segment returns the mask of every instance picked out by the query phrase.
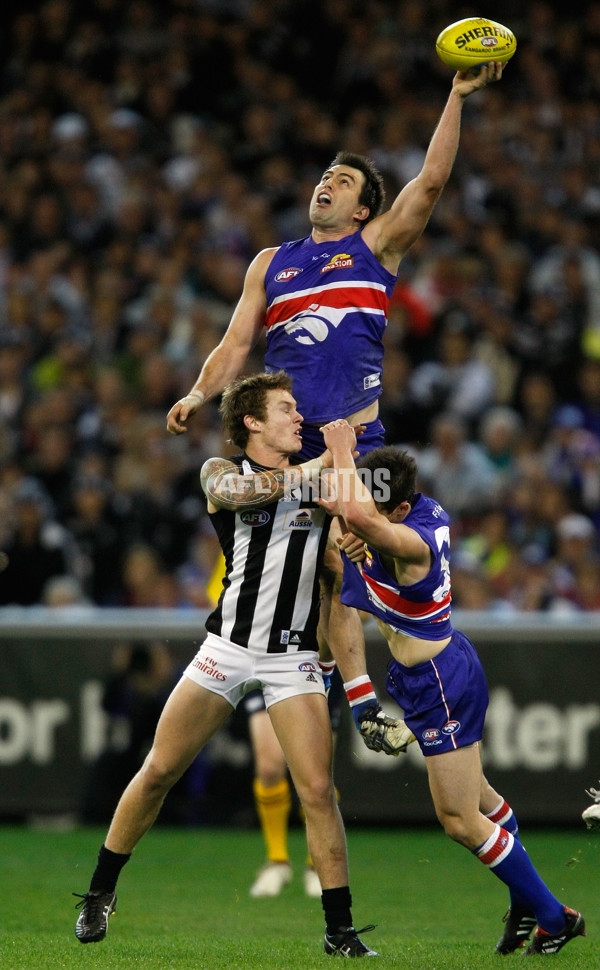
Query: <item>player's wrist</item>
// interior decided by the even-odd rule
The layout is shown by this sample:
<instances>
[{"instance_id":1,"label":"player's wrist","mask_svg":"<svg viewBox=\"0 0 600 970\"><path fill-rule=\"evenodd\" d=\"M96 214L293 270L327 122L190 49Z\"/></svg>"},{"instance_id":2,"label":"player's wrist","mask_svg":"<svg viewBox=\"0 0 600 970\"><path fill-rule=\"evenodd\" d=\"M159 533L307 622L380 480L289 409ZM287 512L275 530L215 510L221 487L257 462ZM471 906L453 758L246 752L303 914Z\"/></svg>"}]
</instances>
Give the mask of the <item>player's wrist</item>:
<instances>
[{"instance_id":1,"label":"player's wrist","mask_svg":"<svg viewBox=\"0 0 600 970\"><path fill-rule=\"evenodd\" d=\"M325 466L325 460L320 456L309 460L302 463L301 467L303 472L309 474L314 473L319 474Z\"/></svg>"},{"instance_id":2,"label":"player's wrist","mask_svg":"<svg viewBox=\"0 0 600 970\"><path fill-rule=\"evenodd\" d=\"M203 405L206 399L206 397L203 391L199 389L193 389L185 396L189 398L193 398L197 401L199 406Z\"/></svg>"},{"instance_id":3,"label":"player's wrist","mask_svg":"<svg viewBox=\"0 0 600 970\"><path fill-rule=\"evenodd\" d=\"M335 659L327 661L319 659L318 663L323 675L331 675L335 669L336 663Z\"/></svg>"},{"instance_id":4,"label":"player's wrist","mask_svg":"<svg viewBox=\"0 0 600 970\"><path fill-rule=\"evenodd\" d=\"M323 683L327 696L332 685L332 679L336 666L336 662L334 659L327 661L319 659L319 666L323 680Z\"/></svg>"},{"instance_id":5,"label":"player's wrist","mask_svg":"<svg viewBox=\"0 0 600 970\"><path fill-rule=\"evenodd\" d=\"M360 723L367 714L375 715L380 708L370 677L366 674L355 678L348 682L344 682L344 688L357 727L360 731Z\"/></svg>"}]
</instances>

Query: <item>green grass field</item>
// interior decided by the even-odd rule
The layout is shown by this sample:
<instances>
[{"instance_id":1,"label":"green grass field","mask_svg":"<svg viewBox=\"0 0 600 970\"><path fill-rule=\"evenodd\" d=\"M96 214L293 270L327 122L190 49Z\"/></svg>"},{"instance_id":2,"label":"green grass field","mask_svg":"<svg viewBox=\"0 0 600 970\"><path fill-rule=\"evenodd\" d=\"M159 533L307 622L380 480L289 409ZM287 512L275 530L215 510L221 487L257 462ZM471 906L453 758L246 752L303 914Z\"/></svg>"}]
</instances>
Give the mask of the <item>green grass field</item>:
<instances>
[{"instance_id":1,"label":"green grass field","mask_svg":"<svg viewBox=\"0 0 600 970\"><path fill-rule=\"evenodd\" d=\"M319 901L304 897L301 882L305 850L303 830L294 828L289 836L295 880L278 899L251 900L247 894L255 869L262 863L262 841L259 831L154 828L142 842L120 878L118 907L103 943L82 945L75 939L76 901L71 892L85 892L105 830L88 829L60 832L0 827L0 967L4 970L57 970L143 968L147 970L312 970L330 965L322 950L323 919ZM436 830L395 829L348 829L355 925L378 924L366 939L381 955L378 965L407 970L480 970L526 959L520 953L504 958L493 955L507 901L506 889L469 854ZM534 863L554 893L586 915L588 936L572 942L556 956L540 958L579 970L597 970L600 966L600 835L581 829L521 832Z\"/></svg>"}]
</instances>

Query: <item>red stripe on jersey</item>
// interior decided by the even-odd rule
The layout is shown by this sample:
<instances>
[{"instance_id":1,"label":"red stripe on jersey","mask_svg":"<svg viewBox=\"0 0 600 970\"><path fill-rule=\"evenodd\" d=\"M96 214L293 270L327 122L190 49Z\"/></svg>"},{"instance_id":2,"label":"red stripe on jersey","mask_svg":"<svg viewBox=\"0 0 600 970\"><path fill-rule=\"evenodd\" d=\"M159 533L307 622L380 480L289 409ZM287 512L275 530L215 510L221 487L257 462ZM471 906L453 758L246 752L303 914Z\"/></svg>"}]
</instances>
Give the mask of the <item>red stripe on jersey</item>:
<instances>
[{"instance_id":1,"label":"red stripe on jersey","mask_svg":"<svg viewBox=\"0 0 600 970\"><path fill-rule=\"evenodd\" d=\"M332 286L316 288L302 292L298 292L284 296L271 304L266 313L266 325L267 329L280 322L288 320L298 313L309 309L316 303L339 309L345 308L352 309L358 308L367 312L372 309L387 313L389 302L385 289L374 288L371 284L359 285L348 282L338 289ZM326 292L326 298L322 295Z\"/></svg>"},{"instance_id":2,"label":"red stripe on jersey","mask_svg":"<svg viewBox=\"0 0 600 970\"><path fill-rule=\"evenodd\" d=\"M431 600L424 603L414 602L406 599L394 590L379 583L374 579L363 572L363 578L369 587L382 603L389 609L403 616L414 618L426 617L447 609L451 602L450 590L443 599L438 602Z\"/></svg>"}]
</instances>

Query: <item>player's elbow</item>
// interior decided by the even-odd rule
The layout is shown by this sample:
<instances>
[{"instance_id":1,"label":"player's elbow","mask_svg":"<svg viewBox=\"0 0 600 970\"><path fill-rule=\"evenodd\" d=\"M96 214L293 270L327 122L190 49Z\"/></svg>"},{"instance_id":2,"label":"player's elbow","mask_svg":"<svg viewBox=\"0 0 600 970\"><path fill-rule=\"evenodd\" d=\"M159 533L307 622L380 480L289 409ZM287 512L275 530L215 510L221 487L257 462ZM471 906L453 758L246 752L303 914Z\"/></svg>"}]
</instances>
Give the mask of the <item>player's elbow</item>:
<instances>
[{"instance_id":1,"label":"player's elbow","mask_svg":"<svg viewBox=\"0 0 600 970\"><path fill-rule=\"evenodd\" d=\"M425 206L431 211L434 207L439 199L447 182L449 173L441 172L436 173L432 173L424 188Z\"/></svg>"},{"instance_id":2,"label":"player's elbow","mask_svg":"<svg viewBox=\"0 0 600 970\"><path fill-rule=\"evenodd\" d=\"M433 207L439 198L449 178L451 169L445 164L430 164L425 166L419 176L420 188L425 206Z\"/></svg>"},{"instance_id":3,"label":"player's elbow","mask_svg":"<svg viewBox=\"0 0 600 970\"><path fill-rule=\"evenodd\" d=\"M372 529L372 517L367 510L361 507L360 503L354 503L344 509L344 518L348 530L360 538L366 541L369 539Z\"/></svg>"}]
</instances>

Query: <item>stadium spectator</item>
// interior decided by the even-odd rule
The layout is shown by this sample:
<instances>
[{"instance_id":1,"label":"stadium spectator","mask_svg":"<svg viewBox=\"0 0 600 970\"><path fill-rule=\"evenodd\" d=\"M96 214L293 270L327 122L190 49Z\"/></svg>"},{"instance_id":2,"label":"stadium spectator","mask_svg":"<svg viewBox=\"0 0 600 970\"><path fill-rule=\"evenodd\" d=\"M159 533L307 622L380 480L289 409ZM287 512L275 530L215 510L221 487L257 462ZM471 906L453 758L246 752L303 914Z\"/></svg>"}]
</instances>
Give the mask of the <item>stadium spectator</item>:
<instances>
[{"instance_id":1,"label":"stadium spectator","mask_svg":"<svg viewBox=\"0 0 600 970\"><path fill-rule=\"evenodd\" d=\"M483 360L475 356L473 323L461 309L453 309L440 322L440 329L437 341L438 351L435 359L422 362L416 367L409 381L408 396L422 412L422 420L425 428L437 414L443 411L471 424L493 403L495 394L494 373Z\"/></svg>"},{"instance_id":2,"label":"stadium spectator","mask_svg":"<svg viewBox=\"0 0 600 970\"><path fill-rule=\"evenodd\" d=\"M121 588L120 575L123 554L122 533L125 523L113 506L113 490L110 481L100 474L81 473L72 481L71 502L66 521L77 546L77 552L80 560L79 571L84 587L93 603L103 606L114 606L121 602L120 592Z\"/></svg>"},{"instance_id":3,"label":"stadium spectator","mask_svg":"<svg viewBox=\"0 0 600 970\"><path fill-rule=\"evenodd\" d=\"M468 438L468 426L460 416L449 412L442 412L431 421L430 437L431 443L422 449L419 460L420 478L424 488L430 490L435 486L442 502L456 520L455 527L460 528L461 523L481 514L500 493L502 482L500 472L481 446Z\"/></svg>"},{"instance_id":4,"label":"stadium spectator","mask_svg":"<svg viewBox=\"0 0 600 970\"><path fill-rule=\"evenodd\" d=\"M550 575L552 592L555 603L559 600L566 604L572 604L573 608L579 609L581 604L578 582L580 576L586 577L586 597L589 597L589 580L594 577L600 559L594 545L595 531L593 523L587 516L574 512L566 515L559 519L556 524L557 545L555 554L550 563Z\"/></svg>"},{"instance_id":5,"label":"stadium spectator","mask_svg":"<svg viewBox=\"0 0 600 970\"><path fill-rule=\"evenodd\" d=\"M488 457L492 462L496 469L501 481L499 493L504 499L517 474L521 430L522 426L520 416L516 410L507 406L497 405L486 411L481 419L478 429L478 435L479 441Z\"/></svg>"},{"instance_id":6,"label":"stadium spectator","mask_svg":"<svg viewBox=\"0 0 600 970\"><path fill-rule=\"evenodd\" d=\"M0 577L0 605L32 605L41 603L46 583L53 577L72 573L75 567L73 541L67 530L55 520L51 500L36 479L24 478L14 486L9 497L7 533L3 549L8 561Z\"/></svg>"}]
</instances>

